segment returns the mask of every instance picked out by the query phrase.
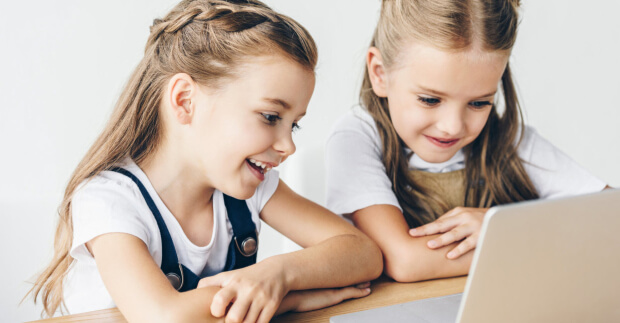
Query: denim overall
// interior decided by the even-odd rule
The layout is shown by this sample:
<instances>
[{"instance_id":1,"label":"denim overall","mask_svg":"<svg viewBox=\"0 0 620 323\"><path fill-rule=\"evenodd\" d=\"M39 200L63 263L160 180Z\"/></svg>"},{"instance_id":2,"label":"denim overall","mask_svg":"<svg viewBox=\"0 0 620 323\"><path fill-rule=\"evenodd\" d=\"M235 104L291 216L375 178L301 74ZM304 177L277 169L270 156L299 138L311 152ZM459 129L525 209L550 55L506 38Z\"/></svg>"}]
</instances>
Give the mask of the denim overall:
<instances>
[{"instance_id":1,"label":"denim overall","mask_svg":"<svg viewBox=\"0 0 620 323\"><path fill-rule=\"evenodd\" d=\"M257 241L257 234L255 225L251 218L251 214L244 200L238 200L224 194L224 202L233 231L233 237L229 246L226 263L223 271L228 271L245 267L256 263ZM181 292L191 290L196 288L201 278L183 265L178 260L175 248L171 237L162 217L144 186L137 177L127 170L120 168L113 168L112 171L125 175L134 181L140 190L147 204L156 220L160 232L162 244L162 258L161 269L171 283L174 288Z\"/></svg>"}]
</instances>

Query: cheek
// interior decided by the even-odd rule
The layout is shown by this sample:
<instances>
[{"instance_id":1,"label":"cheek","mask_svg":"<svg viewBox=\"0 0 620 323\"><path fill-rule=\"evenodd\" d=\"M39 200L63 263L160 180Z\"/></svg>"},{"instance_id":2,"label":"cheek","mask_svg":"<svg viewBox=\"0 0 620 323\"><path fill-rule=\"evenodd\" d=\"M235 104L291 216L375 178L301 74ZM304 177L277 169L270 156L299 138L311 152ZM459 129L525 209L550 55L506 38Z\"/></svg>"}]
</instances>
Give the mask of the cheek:
<instances>
[{"instance_id":1,"label":"cheek","mask_svg":"<svg viewBox=\"0 0 620 323\"><path fill-rule=\"evenodd\" d=\"M470 136L477 137L483 129L487 122L490 111L485 113L477 112L472 112L472 113L468 119L468 127L470 134Z\"/></svg>"},{"instance_id":2,"label":"cheek","mask_svg":"<svg viewBox=\"0 0 620 323\"><path fill-rule=\"evenodd\" d=\"M390 109L390 113L393 125L397 133L403 140L407 140L410 137L417 136L432 124L432 117L427 112L420 108L415 106L410 106L405 109Z\"/></svg>"}]
</instances>

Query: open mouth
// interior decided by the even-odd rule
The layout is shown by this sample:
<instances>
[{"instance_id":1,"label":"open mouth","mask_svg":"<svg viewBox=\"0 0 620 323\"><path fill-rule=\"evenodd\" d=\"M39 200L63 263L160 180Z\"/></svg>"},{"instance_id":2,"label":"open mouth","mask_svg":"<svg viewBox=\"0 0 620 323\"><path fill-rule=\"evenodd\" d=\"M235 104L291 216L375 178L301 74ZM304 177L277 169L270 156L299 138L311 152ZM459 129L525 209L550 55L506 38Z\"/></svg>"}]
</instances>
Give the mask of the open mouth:
<instances>
[{"instance_id":1,"label":"open mouth","mask_svg":"<svg viewBox=\"0 0 620 323\"><path fill-rule=\"evenodd\" d=\"M254 160L256 159L249 158L251 159L246 159L246 160L251 167L262 174L266 174L267 172L271 170L271 166L267 165L269 164L262 163L259 161Z\"/></svg>"}]
</instances>

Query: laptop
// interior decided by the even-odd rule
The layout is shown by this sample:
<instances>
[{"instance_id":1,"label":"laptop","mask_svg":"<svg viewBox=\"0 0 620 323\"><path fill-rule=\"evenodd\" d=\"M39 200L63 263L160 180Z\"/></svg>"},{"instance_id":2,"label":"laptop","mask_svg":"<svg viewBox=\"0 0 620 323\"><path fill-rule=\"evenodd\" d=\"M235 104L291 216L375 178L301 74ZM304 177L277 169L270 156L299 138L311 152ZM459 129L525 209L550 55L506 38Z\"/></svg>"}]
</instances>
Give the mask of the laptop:
<instances>
[{"instance_id":1,"label":"laptop","mask_svg":"<svg viewBox=\"0 0 620 323\"><path fill-rule=\"evenodd\" d=\"M475 251L464 293L415 301L332 317L331 323L401 322L620 322L620 188L587 195L551 200L529 201L491 208L486 216L481 229L481 238Z\"/></svg>"}]
</instances>

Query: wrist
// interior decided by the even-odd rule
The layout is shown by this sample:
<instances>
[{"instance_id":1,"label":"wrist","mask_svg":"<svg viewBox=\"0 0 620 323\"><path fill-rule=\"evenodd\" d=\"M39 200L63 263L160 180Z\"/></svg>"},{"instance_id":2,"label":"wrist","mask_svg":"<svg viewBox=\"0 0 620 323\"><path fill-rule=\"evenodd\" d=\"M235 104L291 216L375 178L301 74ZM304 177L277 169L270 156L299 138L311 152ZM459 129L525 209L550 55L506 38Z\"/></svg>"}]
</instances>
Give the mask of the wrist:
<instances>
[{"instance_id":1,"label":"wrist","mask_svg":"<svg viewBox=\"0 0 620 323\"><path fill-rule=\"evenodd\" d=\"M293 312L297 311L300 305L300 295L296 292L289 292L284 298L280 304L280 305L276 313L276 315L282 314L286 312Z\"/></svg>"},{"instance_id":2,"label":"wrist","mask_svg":"<svg viewBox=\"0 0 620 323\"><path fill-rule=\"evenodd\" d=\"M291 270L290 261L288 266L283 256L275 256L263 260L263 264L269 267L270 272L280 281L283 287L285 294L292 290L295 283L295 276L294 271Z\"/></svg>"}]
</instances>

